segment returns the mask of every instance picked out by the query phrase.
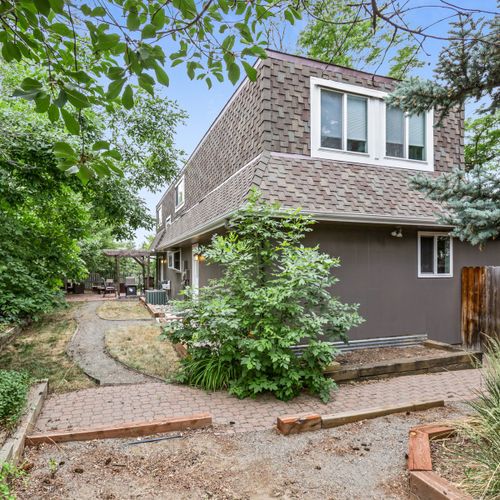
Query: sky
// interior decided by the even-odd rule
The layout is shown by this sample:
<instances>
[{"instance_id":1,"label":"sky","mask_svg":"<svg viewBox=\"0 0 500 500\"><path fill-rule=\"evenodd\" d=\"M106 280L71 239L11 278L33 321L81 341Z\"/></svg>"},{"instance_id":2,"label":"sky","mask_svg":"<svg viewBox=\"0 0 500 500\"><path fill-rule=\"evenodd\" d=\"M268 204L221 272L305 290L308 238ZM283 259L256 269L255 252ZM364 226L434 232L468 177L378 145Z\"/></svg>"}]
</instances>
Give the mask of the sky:
<instances>
[{"instance_id":1,"label":"sky","mask_svg":"<svg viewBox=\"0 0 500 500\"><path fill-rule=\"evenodd\" d=\"M181 108L187 112L188 117L184 125L179 127L176 134L176 146L185 152L187 158L196 147L203 136L238 86L239 82L234 86L227 80L220 84L214 79L213 87L209 89L204 81L189 80L183 64L169 70L170 86L160 93L177 102ZM439 9L429 9L424 6L431 4L437 5L440 0L409 0L409 4L413 7L423 7L416 9L409 19L413 26L427 26L443 17L443 11ZM425 78L432 78L432 71L436 64L443 42L438 40L428 40L425 46L426 52L430 55L424 57L426 65L414 73ZM298 35L305 25L305 21L299 21L295 25L287 28L285 38L285 48L287 52L296 53L296 43ZM463 7L497 11L495 0L454 0L454 4ZM155 206L169 185L165 183L158 192L154 193L145 190L141 191L141 195L145 200L152 215L155 215ZM449 29L446 21L432 27L431 32L436 35L445 35ZM140 229L136 233L136 244L141 245L150 231ZM378 72L382 74L387 73L387 66L382 66ZM469 110L473 110L473 105Z\"/></svg>"}]
</instances>

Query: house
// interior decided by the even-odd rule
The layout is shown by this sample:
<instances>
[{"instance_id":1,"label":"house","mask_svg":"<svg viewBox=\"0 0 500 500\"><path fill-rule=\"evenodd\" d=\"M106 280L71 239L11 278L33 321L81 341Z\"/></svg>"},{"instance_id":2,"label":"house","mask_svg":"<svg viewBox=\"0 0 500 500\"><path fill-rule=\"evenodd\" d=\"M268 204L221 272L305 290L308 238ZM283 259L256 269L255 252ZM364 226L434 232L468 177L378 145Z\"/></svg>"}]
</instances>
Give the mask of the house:
<instances>
[{"instance_id":1,"label":"house","mask_svg":"<svg viewBox=\"0 0 500 500\"><path fill-rule=\"evenodd\" d=\"M350 338L357 339L427 334L431 339L453 343L460 343L461 268L465 266L500 265L500 241L492 241L483 251L448 236L449 228L438 224L437 215L442 208L410 187L409 180L417 174L437 175L463 163L464 119L462 111L452 114L437 128L433 111L417 116L405 116L400 110L387 107L383 98L397 84L395 80L270 50L267 59L257 62L258 77L255 82L244 80L207 132L176 179L157 204L157 234L152 246L158 256L158 275L161 281L170 281L173 298L185 285L202 286L220 270L213 266L208 266L197 257L197 247L209 241L214 232L223 230L227 217L243 204L251 187L256 186L267 200L276 200L286 207L299 207L319 221L304 242L341 258L341 268L334 270L340 281L333 290L344 302L358 302L365 323L350 332Z\"/></svg>"}]
</instances>

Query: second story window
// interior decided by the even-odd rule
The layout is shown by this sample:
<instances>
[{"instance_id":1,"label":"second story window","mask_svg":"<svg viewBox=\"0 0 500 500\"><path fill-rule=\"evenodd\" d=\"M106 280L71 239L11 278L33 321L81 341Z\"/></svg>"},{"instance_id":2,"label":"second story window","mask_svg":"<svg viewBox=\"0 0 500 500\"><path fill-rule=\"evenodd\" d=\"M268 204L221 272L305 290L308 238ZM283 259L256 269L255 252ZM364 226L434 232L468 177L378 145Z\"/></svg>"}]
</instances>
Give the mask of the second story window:
<instances>
[{"instance_id":1,"label":"second story window","mask_svg":"<svg viewBox=\"0 0 500 500\"><path fill-rule=\"evenodd\" d=\"M386 111L386 156L391 157L423 161L426 161L426 118L424 114L405 116L404 112L399 108L387 106Z\"/></svg>"},{"instance_id":2,"label":"second story window","mask_svg":"<svg viewBox=\"0 0 500 500\"><path fill-rule=\"evenodd\" d=\"M322 89L321 92L321 146L327 148L363 153L367 153L367 99L363 97Z\"/></svg>"},{"instance_id":3,"label":"second story window","mask_svg":"<svg viewBox=\"0 0 500 500\"><path fill-rule=\"evenodd\" d=\"M185 188L184 177L182 177L177 183L175 186L175 209L176 211L180 209L184 204L185 202Z\"/></svg>"},{"instance_id":4,"label":"second story window","mask_svg":"<svg viewBox=\"0 0 500 500\"><path fill-rule=\"evenodd\" d=\"M157 227L161 227L163 223L163 208L161 204L157 211Z\"/></svg>"},{"instance_id":5,"label":"second story window","mask_svg":"<svg viewBox=\"0 0 500 500\"><path fill-rule=\"evenodd\" d=\"M354 84L314 77L310 77L310 101L311 105L310 124L311 156L344 162L389 167L428 171L434 171L434 156L433 143L434 139L433 110L421 114L407 115L398 108L388 106L385 101L388 92L366 85Z\"/></svg>"}]
</instances>

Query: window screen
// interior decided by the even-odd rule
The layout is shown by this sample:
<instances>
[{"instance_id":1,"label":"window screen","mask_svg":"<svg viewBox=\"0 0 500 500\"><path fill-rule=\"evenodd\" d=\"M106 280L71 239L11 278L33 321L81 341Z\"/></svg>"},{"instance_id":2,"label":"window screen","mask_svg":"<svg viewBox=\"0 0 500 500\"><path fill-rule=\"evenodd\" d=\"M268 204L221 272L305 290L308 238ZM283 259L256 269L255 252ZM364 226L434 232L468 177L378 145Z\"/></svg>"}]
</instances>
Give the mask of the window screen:
<instances>
[{"instance_id":1,"label":"window screen","mask_svg":"<svg viewBox=\"0 0 500 500\"><path fill-rule=\"evenodd\" d=\"M420 241L420 272L434 274L434 236L421 236Z\"/></svg>"},{"instance_id":2,"label":"window screen","mask_svg":"<svg viewBox=\"0 0 500 500\"><path fill-rule=\"evenodd\" d=\"M389 106L386 112L386 155L393 157L404 157L404 114L402 110L398 108Z\"/></svg>"},{"instance_id":3,"label":"window screen","mask_svg":"<svg viewBox=\"0 0 500 500\"><path fill-rule=\"evenodd\" d=\"M363 152L367 152L367 100L364 98L348 95L347 98L347 151Z\"/></svg>"},{"instance_id":4,"label":"window screen","mask_svg":"<svg viewBox=\"0 0 500 500\"><path fill-rule=\"evenodd\" d=\"M342 94L325 90L321 90L321 146L324 147L336 149L342 149Z\"/></svg>"},{"instance_id":5,"label":"window screen","mask_svg":"<svg viewBox=\"0 0 500 500\"><path fill-rule=\"evenodd\" d=\"M425 160L425 114L419 114L409 116L409 147L408 156L410 159L421 160Z\"/></svg>"}]
</instances>

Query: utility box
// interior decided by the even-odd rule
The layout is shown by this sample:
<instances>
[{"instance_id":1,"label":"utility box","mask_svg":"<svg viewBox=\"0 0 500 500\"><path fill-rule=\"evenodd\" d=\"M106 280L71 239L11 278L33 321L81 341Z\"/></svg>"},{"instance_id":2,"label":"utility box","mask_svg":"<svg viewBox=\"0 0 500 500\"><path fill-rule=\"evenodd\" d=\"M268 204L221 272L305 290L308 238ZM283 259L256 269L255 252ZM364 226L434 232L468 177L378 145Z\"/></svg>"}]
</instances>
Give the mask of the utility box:
<instances>
[{"instance_id":1,"label":"utility box","mask_svg":"<svg viewBox=\"0 0 500 500\"><path fill-rule=\"evenodd\" d=\"M155 305L166 305L167 303L167 292L164 290L146 290L146 301L148 304Z\"/></svg>"}]
</instances>

